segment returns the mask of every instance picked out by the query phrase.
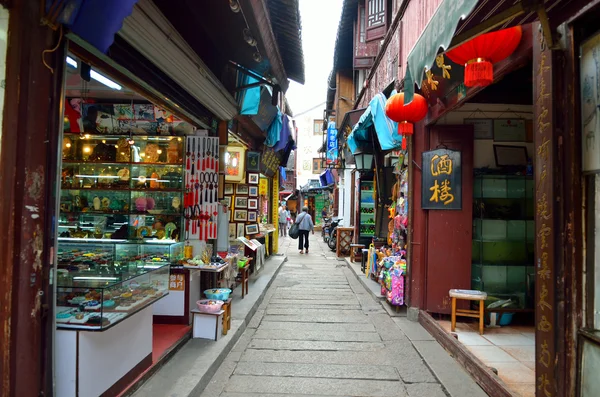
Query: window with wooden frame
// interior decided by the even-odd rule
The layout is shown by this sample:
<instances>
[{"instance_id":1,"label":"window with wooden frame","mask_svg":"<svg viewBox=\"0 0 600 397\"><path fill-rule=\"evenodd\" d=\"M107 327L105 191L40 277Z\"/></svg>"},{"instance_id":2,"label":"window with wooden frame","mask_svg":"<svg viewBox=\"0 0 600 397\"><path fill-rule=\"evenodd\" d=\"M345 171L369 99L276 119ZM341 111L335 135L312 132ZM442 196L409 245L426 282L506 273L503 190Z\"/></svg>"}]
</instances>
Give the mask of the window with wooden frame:
<instances>
[{"instance_id":1,"label":"window with wooden frame","mask_svg":"<svg viewBox=\"0 0 600 397\"><path fill-rule=\"evenodd\" d=\"M323 124L323 120L314 120L313 123L313 135L323 135L323 129L322 131Z\"/></svg>"},{"instance_id":2,"label":"window with wooden frame","mask_svg":"<svg viewBox=\"0 0 600 397\"><path fill-rule=\"evenodd\" d=\"M367 42L383 38L385 36L387 29L387 0L366 0L366 40Z\"/></svg>"},{"instance_id":3,"label":"window with wooden frame","mask_svg":"<svg viewBox=\"0 0 600 397\"><path fill-rule=\"evenodd\" d=\"M321 158L313 158L313 162L312 173L314 174L318 174L322 173L325 167L325 161Z\"/></svg>"},{"instance_id":4,"label":"window with wooden frame","mask_svg":"<svg viewBox=\"0 0 600 397\"><path fill-rule=\"evenodd\" d=\"M358 21L359 29L358 28L359 34L359 42L361 43L365 43L366 41L366 13L364 5L359 5L359 17Z\"/></svg>"}]
</instances>

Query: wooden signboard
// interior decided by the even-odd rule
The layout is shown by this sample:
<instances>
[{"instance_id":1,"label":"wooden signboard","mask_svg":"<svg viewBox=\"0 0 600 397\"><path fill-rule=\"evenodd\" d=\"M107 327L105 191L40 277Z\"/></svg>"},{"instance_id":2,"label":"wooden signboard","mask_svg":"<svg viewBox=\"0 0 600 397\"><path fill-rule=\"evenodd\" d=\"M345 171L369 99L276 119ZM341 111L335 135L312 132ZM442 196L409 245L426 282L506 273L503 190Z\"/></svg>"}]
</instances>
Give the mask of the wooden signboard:
<instances>
[{"instance_id":1,"label":"wooden signboard","mask_svg":"<svg viewBox=\"0 0 600 397\"><path fill-rule=\"evenodd\" d=\"M461 152L447 149L439 149L422 153L422 209L439 210L458 210L462 209L462 179Z\"/></svg>"}]
</instances>

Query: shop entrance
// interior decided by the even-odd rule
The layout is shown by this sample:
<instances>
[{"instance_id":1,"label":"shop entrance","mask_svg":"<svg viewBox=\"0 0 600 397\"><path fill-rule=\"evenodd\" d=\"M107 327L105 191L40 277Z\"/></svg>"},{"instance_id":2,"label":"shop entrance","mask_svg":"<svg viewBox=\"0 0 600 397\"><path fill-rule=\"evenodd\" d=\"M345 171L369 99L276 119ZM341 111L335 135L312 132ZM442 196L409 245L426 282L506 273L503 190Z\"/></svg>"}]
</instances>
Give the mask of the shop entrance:
<instances>
[{"instance_id":1,"label":"shop entrance","mask_svg":"<svg viewBox=\"0 0 600 397\"><path fill-rule=\"evenodd\" d=\"M485 328L481 336L477 319L458 317L454 333L464 349L476 357L487 367L495 368L499 376L513 393L535 393L535 330L534 326L535 292L534 247L535 242L533 161L535 157L533 138L532 63L507 74L501 81L482 90L467 103L443 116L436 125L429 128L429 150L444 148L462 151L462 210L429 210L427 216L427 275L426 306L448 333L452 332L450 321L451 304L449 289L469 289L485 292ZM477 303L459 299L458 307L476 309ZM424 170L429 164L421 164Z\"/></svg>"},{"instance_id":2,"label":"shop entrance","mask_svg":"<svg viewBox=\"0 0 600 397\"><path fill-rule=\"evenodd\" d=\"M455 126L437 126L430 129L430 150L442 147L449 149L461 151L462 181L462 210L429 211L428 218L427 259L427 310L438 313L450 313L450 302L448 298L448 290L452 288L469 289L470 284L472 217L472 202L473 142L473 128L469 125L459 125ZM423 167L429 166L423 163Z\"/></svg>"}]
</instances>

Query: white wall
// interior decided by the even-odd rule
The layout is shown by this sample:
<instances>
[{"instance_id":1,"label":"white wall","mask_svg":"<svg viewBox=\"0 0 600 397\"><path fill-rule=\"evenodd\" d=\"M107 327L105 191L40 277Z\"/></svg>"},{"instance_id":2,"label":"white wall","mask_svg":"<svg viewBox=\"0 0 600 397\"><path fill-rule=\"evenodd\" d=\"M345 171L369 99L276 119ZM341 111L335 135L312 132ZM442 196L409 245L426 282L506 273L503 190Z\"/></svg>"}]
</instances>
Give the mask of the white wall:
<instances>
[{"instance_id":1,"label":"white wall","mask_svg":"<svg viewBox=\"0 0 600 397\"><path fill-rule=\"evenodd\" d=\"M344 170L343 177L344 175L344 184L343 189L340 190L340 195L343 195L343 200L340 206L339 216L344 220L343 223L346 226L353 226L350 222L352 210L351 203L351 198L354 193L352 190L352 169Z\"/></svg>"},{"instance_id":2,"label":"white wall","mask_svg":"<svg viewBox=\"0 0 600 397\"><path fill-rule=\"evenodd\" d=\"M449 112L436 123L442 125L455 125L464 124L464 119L481 118L487 118L491 119L502 118L508 119L513 118L515 119L520 118L528 120L533 120L533 107L529 105L495 104L485 104L467 103L453 112ZM495 141L475 139L474 144L474 168L481 168L486 167L495 168L495 160L493 146ZM495 142L498 144L516 146L526 146L529 158L535 158L533 151L534 149L533 143L517 142Z\"/></svg>"},{"instance_id":3,"label":"white wall","mask_svg":"<svg viewBox=\"0 0 600 397\"><path fill-rule=\"evenodd\" d=\"M322 154L318 152L324 141L323 134L317 135L313 135L313 124L314 120L323 120L323 107L319 107L295 119L298 130L297 148L296 152L297 158L297 188L307 183L309 179L319 179L319 173L314 174L312 167L312 160L321 156Z\"/></svg>"}]
</instances>

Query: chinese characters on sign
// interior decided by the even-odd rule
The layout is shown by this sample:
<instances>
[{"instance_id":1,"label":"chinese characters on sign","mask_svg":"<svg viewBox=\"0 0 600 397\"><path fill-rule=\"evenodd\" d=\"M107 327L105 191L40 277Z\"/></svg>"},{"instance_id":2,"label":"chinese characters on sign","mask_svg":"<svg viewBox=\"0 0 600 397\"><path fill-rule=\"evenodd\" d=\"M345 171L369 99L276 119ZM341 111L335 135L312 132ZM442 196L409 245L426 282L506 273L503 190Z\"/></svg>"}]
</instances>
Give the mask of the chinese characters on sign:
<instances>
[{"instance_id":1,"label":"chinese characters on sign","mask_svg":"<svg viewBox=\"0 0 600 397\"><path fill-rule=\"evenodd\" d=\"M536 100L534 106L534 140L536 157L535 162L535 184L536 238L535 242L536 274L535 286L536 302L535 312L536 322L536 388L539 396L549 397L556 396L556 384L554 359L555 355L555 297L554 230L554 209L553 205L555 198L553 179L549 176L549 170L554 169L551 149L553 145L552 104L553 91L552 60L552 51L548 50L546 46L534 45L534 96ZM536 35L541 44L544 36L537 31Z\"/></svg>"},{"instance_id":2,"label":"chinese characters on sign","mask_svg":"<svg viewBox=\"0 0 600 397\"><path fill-rule=\"evenodd\" d=\"M261 171L265 176L271 177L275 175L278 171L280 163L280 159L278 153L272 149L265 146L265 148L260 157Z\"/></svg>"},{"instance_id":3,"label":"chinese characters on sign","mask_svg":"<svg viewBox=\"0 0 600 397\"><path fill-rule=\"evenodd\" d=\"M172 291L184 291L185 289L185 281L184 274L171 274L169 277L169 290Z\"/></svg>"},{"instance_id":4,"label":"chinese characters on sign","mask_svg":"<svg viewBox=\"0 0 600 397\"><path fill-rule=\"evenodd\" d=\"M327 132L327 149L326 164L336 164L338 160L338 141L337 137L338 131L335 125L335 122L329 122Z\"/></svg>"},{"instance_id":5,"label":"chinese characters on sign","mask_svg":"<svg viewBox=\"0 0 600 397\"><path fill-rule=\"evenodd\" d=\"M422 156L422 209L448 210L456 210L462 208L462 181L461 152L444 149L433 150L435 151L424 152Z\"/></svg>"}]
</instances>

